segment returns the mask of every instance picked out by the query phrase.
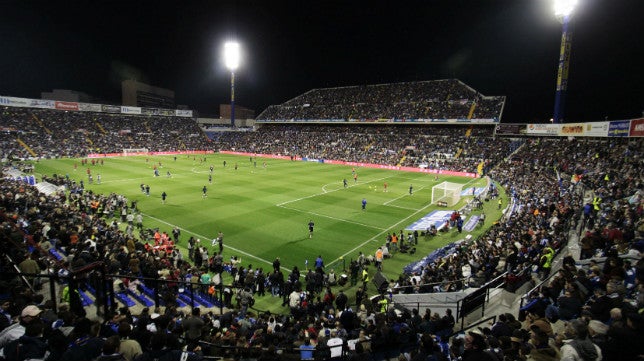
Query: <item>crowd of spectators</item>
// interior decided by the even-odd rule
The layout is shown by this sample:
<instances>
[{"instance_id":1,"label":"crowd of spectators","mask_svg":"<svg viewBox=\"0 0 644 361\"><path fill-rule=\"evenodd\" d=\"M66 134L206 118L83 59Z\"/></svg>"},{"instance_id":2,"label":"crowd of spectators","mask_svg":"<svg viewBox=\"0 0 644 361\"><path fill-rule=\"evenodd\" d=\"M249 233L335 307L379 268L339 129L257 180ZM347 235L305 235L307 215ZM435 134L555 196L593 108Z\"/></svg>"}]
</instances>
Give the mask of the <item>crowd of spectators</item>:
<instances>
[{"instance_id":1,"label":"crowd of spectators","mask_svg":"<svg viewBox=\"0 0 644 361\"><path fill-rule=\"evenodd\" d=\"M426 167L430 169L450 170L476 173L481 163L483 169L487 170L510 154L520 142L506 138L493 138L493 127L476 127L449 125L417 126L411 125L389 126L381 125L263 125L255 132L220 132L215 138L215 145L220 150L231 150L262 154L273 154L290 155L312 159L327 159L388 165L393 166Z\"/></svg>"},{"instance_id":2,"label":"crowd of spectators","mask_svg":"<svg viewBox=\"0 0 644 361\"><path fill-rule=\"evenodd\" d=\"M620 349L610 346L641 337L643 300L641 259L642 241L642 143L640 139L577 140L528 138L524 145L509 157L508 150L500 150L488 174L509 193L507 215L479 239L464 243L453 253L428 264L418 273L402 277L391 285L400 292L443 291L459 289L462 285L425 289L423 285L448 280L453 285L468 277L481 284L508 270L511 276L529 270L544 279L551 270L554 251L566 245L570 229L581 216L590 249L585 253L610 257L603 269L591 265L580 268L570 261L517 316L524 324L513 322L514 314L503 315L496 324L480 333L467 333L464 338L447 338L455 322L449 316L413 311L396 313L383 297L376 304L366 295L366 280L352 303L337 286L317 282L317 270L300 274L296 267L285 278L279 265L270 271L225 261L216 253L212 255L193 238L189 262L172 248L149 247L149 233L118 228L114 218L137 214L136 206L118 194L101 195L90 192L55 193L47 197L29 185L8 179L0 180L0 205L3 219L2 228L3 275L12 273L10 259L28 275L38 268L57 274L85 267L96 261L104 261L110 273L122 273L121 284L138 275L167 280L160 287L167 307L132 315L127 309L103 316L103 323L94 323L85 317L84 309L73 294L58 313L49 312L44 300L15 278L4 278L5 304L0 344L6 357L21 339L40 351L48 351L50 360L118 359L127 352L115 352L126 344L139 343L128 360L199 358L204 354L234 358L280 359L276 349L314 350L309 356L320 359L336 358L343 354L352 359L407 357L414 360L475 359L495 360L562 359L561 354L603 355L612 360ZM408 128L366 127L362 128L285 126L268 126L249 146L266 148L261 153L281 153L307 146L331 159L342 159L342 154L358 153L371 156L363 143L351 139L368 138L367 144L383 144ZM231 272L235 281L228 288L224 314L179 310L173 302L182 280L201 281L204 274L217 275L220 266ZM249 313L248 294L259 292L258 279L279 280L284 279L283 287L255 297L278 297L291 310L283 315ZM550 323L560 319L572 321L561 337L554 334ZM46 251L52 246L68 254L63 262L55 262ZM245 134L227 139L231 148L244 147ZM429 128L453 140L456 128ZM635 257L629 265L616 256L627 254ZM639 343L631 345L632 356L642 354ZM39 288L37 280L29 277L30 287ZM95 272L84 275L91 285ZM578 302L567 302L574 294Z\"/></svg>"},{"instance_id":3,"label":"crowd of spectators","mask_svg":"<svg viewBox=\"0 0 644 361\"><path fill-rule=\"evenodd\" d=\"M3 151L2 158L24 159L41 157L50 158L66 156L71 157L82 157L92 153L121 153L125 149L139 149L144 148L150 151L171 151L206 150L210 148L208 139L193 119L167 116L144 116L37 109L4 107L0 112L0 143Z\"/></svg>"},{"instance_id":4,"label":"crowd of spectators","mask_svg":"<svg viewBox=\"0 0 644 361\"><path fill-rule=\"evenodd\" d=\"M505 97L485 97L456 79L343 87L311 90L280 105L270 106L258 116L258 120L348 120L403 119L407 120L418 119L500 119Z\"/></svg>"}]
</instances>

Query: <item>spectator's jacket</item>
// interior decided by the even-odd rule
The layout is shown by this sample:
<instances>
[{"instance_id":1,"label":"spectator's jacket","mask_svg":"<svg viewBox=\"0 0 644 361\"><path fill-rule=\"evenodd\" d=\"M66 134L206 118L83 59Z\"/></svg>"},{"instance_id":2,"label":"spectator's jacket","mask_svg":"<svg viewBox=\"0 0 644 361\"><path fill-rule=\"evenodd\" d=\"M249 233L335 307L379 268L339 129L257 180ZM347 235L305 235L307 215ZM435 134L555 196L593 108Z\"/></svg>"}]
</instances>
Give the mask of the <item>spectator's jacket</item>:
<instances>
[{"instance_id":1,"label":"spectator's jacket","mask_svg":"<svg viewBox=\"0 0 644 361\"><path fill-rule=\"evenodd\" d=\"M102 348L104 343L104 340L100 338L90 338L88 339L79 339L73 342L66 351L62 354L60 361L85 361L94 359L101 355Z\"/></svg>"},{"instance_id":2,"label":"spectator's jacket","mask_svg":"<svg viewBox=\"0 0 644 361\"><path fill-rule=\"evenodd\" d=\"M44 338L40 337L23 336L8 343L3 349L4 355L4 359L9 360L22 360L33 359L37 360L44 359L48 353L48 346Z\"/></svg>"}]
</instances>

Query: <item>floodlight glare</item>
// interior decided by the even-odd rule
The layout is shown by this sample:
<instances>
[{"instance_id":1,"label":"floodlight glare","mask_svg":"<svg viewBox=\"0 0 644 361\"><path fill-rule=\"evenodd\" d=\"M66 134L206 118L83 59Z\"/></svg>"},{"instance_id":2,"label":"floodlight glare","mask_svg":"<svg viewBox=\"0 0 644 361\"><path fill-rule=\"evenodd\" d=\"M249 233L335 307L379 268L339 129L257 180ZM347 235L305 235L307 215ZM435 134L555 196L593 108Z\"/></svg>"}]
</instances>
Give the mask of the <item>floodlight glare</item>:
<instances>
[{"instance_id":1,"label":"floodlight glare","mask_svg":"<svg viewBox=\"0 0 644 361\"><path fill-rule=\"evenodd\" d=\"M226 42L224 45L224 59L225 65L229 70L233 71L237 69L239 65L240 61L240 45L236 42Z\"/></svg>"},{"instance_id":2,"label":"floodlight glare","mask_svg":"<svg viewBox=\"0 0 644 361\"><path fill-rule=\"evenodd\" d=\"M560 17L564 17L568 16L572 13L574 9L577 4L578 0L555 0L554 3L554 8L555 16Z\"/></svg>"}]
</instances>

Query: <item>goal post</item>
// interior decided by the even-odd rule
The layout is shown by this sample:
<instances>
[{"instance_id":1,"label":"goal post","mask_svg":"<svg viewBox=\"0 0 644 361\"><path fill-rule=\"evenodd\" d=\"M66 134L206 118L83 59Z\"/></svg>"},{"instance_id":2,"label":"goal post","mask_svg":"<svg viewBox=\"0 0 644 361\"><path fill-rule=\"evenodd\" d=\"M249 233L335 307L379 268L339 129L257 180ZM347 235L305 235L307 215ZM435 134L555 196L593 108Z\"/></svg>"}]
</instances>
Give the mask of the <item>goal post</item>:
<instances>
[{"instance_id":1,"label":"goal post","mask_svg":"<svg viewBox=\"0 0 644 361\"><path fill-rule=\"evenodd\" d=\"M123 150L123 154L124 156L148 154L148 149L146 148L124 148Z\"/></svg>"},{"instance_id":2,"label":"goal post","mask_svg":"<svg viewBox=\"0 0 644 361\"><path fill-rule=\"evenodd\" d=\"M452 206L456 204L460 199L463 185L459 183L448 182L446 181L432 187L432 195L431 204L439 204L443 206Z\"/></svg>"}]
</instances>

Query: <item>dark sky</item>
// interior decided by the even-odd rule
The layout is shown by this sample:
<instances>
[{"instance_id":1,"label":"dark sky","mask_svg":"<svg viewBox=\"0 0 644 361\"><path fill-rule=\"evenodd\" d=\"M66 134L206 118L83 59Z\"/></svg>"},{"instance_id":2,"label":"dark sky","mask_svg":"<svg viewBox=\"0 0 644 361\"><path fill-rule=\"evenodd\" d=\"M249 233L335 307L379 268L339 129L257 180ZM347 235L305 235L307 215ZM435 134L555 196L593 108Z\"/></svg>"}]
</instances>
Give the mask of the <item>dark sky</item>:
<instances>
[{"instance_id":1,"label":"dark sky","mask_svg":"<svg viewBox=\"0 0 644 361\"><path fill-rule=\"evenodd\" d=\"M177 102L205 114L218 114L218 104L229 102L229 73L222 65L220 53L223 41L234 38L241 43L245 54L242 65L236 74L236 103L253 109L258 114L269 105L281 103L313 88L457 78L486 95L504 95L508 97L502 122L544 122L552 117L561 25L553 15L551 0L525 0L323 1L304 0L294 1L263 0L251 1L154 1L140 0L118 1L56 1L0 0L0 95L39 98L41 92L56 88L77 90L120 103L120 81L125 78L135 78L153 85L174 90ZM567 122L641 117L644 110L644 27L641 23L644 7L643 0L579 0L580 4L575 15L568 94L565 115Z\"/></svg>"}]
</instances>

